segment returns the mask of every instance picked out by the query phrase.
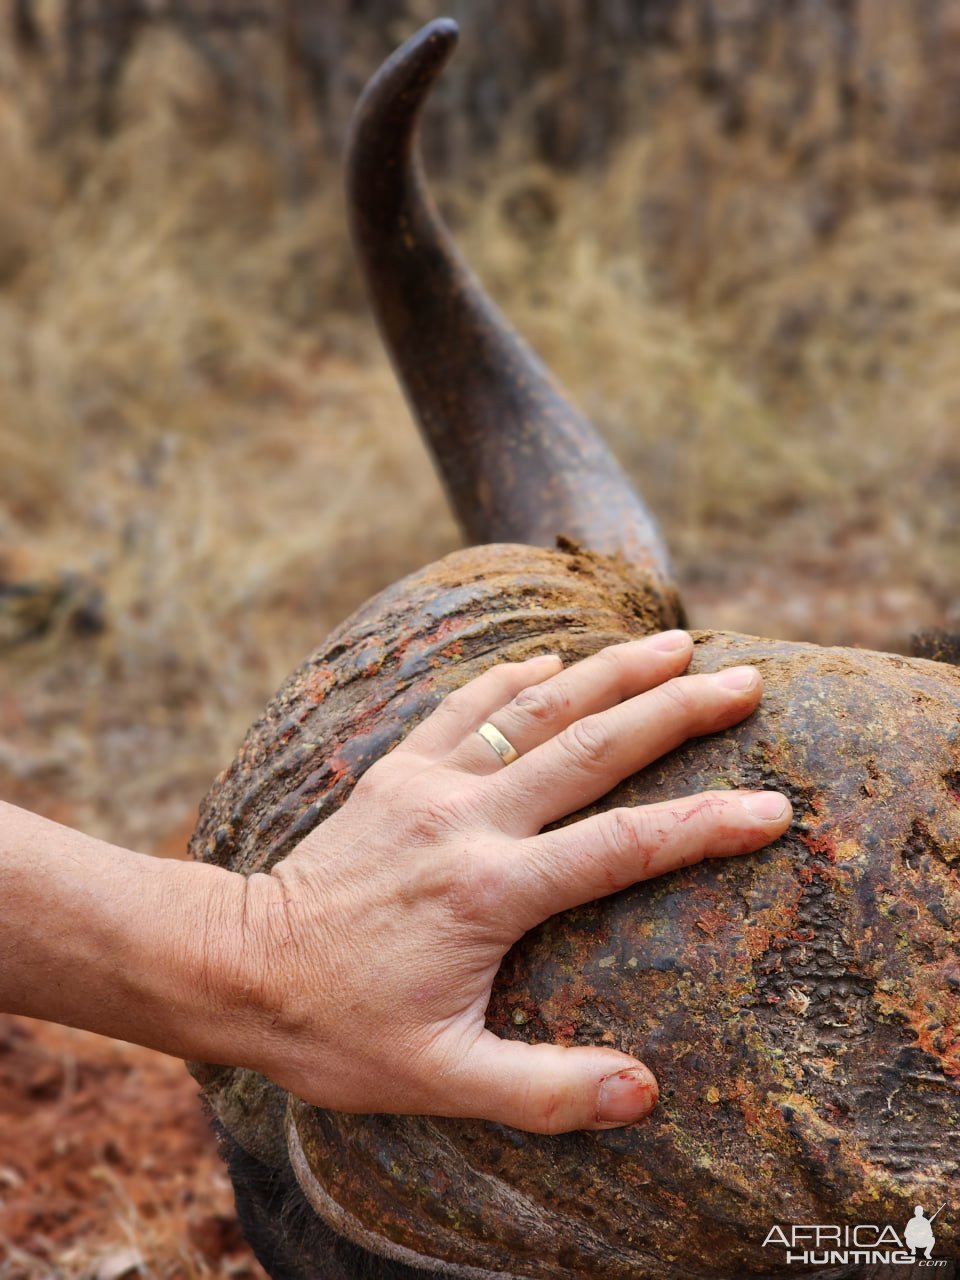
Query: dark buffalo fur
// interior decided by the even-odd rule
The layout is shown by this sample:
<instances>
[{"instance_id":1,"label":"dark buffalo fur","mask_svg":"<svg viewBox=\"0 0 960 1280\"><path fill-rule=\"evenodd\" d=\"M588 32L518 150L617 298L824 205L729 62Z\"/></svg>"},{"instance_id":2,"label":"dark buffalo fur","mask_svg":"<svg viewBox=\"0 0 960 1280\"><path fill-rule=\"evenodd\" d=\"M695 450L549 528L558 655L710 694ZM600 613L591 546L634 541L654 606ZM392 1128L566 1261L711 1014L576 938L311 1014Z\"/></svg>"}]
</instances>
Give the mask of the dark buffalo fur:
<instances>
[{"instance_id":1,"label":"dark buffalo fur","mask_svg":"<svg viewBox=\"0 0 960 1280\"><path fill-rule=\"evenodd\" d=\"M222 1159L226 1162L234 1188L238 1215L243 1231L258 1259L273 1280L437 1280L437 1274L381 1258L338 1236L316 1216L300 1189L290 1165L274 1170L245 1151L219 1123L214 1120Z\"/></svg>"}]
</instances>

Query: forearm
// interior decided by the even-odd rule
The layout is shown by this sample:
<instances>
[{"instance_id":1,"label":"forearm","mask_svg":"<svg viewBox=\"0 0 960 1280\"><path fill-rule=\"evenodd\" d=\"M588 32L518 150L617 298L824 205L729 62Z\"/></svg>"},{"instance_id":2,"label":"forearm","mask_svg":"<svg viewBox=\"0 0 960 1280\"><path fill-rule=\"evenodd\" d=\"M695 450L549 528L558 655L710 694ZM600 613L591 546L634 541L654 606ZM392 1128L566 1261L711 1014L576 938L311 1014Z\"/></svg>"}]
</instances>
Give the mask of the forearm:
<instances>
[{"instance_id":1,"label":"forearm","mask_svg":"<svg viewBox=\"0 0 960 1280\"><path fill-rule=\"evenodd\" d=\"M242 928L245 884L241 877L217 867L149 857L113 846L0 802L0 1009L74 1025L184 1056L222 1061L225 1044L243 1045L255 1014L244 1009Z\"/></svg>"}]
</instances>

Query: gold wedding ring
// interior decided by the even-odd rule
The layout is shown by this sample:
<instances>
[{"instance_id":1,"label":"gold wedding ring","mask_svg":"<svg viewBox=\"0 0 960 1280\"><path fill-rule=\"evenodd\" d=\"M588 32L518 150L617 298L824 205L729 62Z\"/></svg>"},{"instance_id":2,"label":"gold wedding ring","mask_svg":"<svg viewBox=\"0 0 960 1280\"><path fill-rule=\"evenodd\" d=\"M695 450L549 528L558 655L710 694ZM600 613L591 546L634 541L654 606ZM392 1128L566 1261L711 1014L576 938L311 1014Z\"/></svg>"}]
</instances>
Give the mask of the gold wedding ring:
<instances>
[{"instance_id":1,"label":"gold wedding ring","mask_svg":"<svg viewBox=\"0 0 960 1280\"><path fill-rule=\"evenodd\" d=\"M493 724L488 721L480 725L476 732L493 748L504 764L508 764L518 759L519 753L510 742Z\"/></svg>"}]
</instances>

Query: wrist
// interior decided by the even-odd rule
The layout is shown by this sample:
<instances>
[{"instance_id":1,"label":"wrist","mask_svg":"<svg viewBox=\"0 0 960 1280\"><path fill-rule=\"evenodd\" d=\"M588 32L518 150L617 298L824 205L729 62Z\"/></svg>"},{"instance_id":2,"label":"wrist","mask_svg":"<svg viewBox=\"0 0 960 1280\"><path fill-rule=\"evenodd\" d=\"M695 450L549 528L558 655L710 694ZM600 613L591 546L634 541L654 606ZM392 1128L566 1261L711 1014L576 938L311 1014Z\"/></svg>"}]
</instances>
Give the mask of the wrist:
<instances>
[{"instance_id":1,"label":"wrist","mask_svg":"<svg viewBox=\"0 0 960 1280\"><path fill-rule=\"evenodd\" d=\"M195 1044L185 1058L267 1071L270 1046L276 1038L281 1012L277 966L278 948L275 933L282 921L284 908L279 885L269 874L257 873L248 877L206 866L205 870L221 872L224 879L210 886L202 902L201 919L195 935L197 951L191 962L200 978L200 1001L193 1036Z\"/></svg>"},{"instance_id":2,"label":"wrist","mask_svg":"<svg viewBox=\"0 0 960 1280\"><path fill-rule=\"evenodd\" d=\"M319 1030L331 1009L336 1009L330 975L337 970L337 956L316 908L311 877L303 874L294 856L270 872L239 877L241 896L225 906L233 917L208 928L204 971L216 977L209 991L218 1027L217 1042L205 1053L204 1061L252 1069L289 1089L316 1076L318 1063L329 1043ZM307 953L324 957L323 965L312 966Z\"/></svg>"},{"instance_id":3,"label":"wrist","mask_svg":"<svg viewBox=\"0 0 960 1280\"><path fill-rule=\"evenodd\" d=\"M242 957L234 942L243 920L244 882L240 875L218 867L150 857L112 848L93 864L85 878L92 882L90 900L97 903L82 922L85 950L78 958L76 978L66 996L65 1013L41 1014L179 1056L227 1062L223 1055L237 1038L238 1009L232 998ZM89 980L89 997L81 996L78 987ZM104 873L110 874L110 892L103 889Z\"/></svg>"}]
</instances>

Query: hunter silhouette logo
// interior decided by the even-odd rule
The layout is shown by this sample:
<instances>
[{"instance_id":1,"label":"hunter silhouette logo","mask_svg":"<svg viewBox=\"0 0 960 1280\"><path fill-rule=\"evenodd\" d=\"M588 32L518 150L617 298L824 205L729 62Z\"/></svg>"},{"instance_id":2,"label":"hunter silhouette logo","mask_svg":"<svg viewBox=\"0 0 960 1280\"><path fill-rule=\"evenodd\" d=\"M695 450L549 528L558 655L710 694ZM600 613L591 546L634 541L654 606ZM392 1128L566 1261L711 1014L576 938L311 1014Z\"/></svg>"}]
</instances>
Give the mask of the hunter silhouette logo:
<instances>
[{"instance_id":1,"label":"hunter silhouette logo","mask_svg":"<svg viewBox=\"0 0 960 1280\"><path fill-rule=\"evenodd\" d=\"M946 1205L942 1205L929 1219L925 1216L922 1205L916 1205L914 1215L906 1225L904 1236L906 1246L913 1251L915 1255L922 1250L926 1259L930 1259L935 1240L931 1224Z\"/></svg>"},{"instance_id":2,"label":"hunter silhouette logo","mask_svg":"<svg viewBox=\"0 0 960 1280\"><path fill-rule=\"evenodd\" d=\"M917 1205L901 1236L894 1227L869 1224L841 1226L834 1224L801 1224L788 1227L773 1226L763 1241L763 1247L779 1245L786 1250L785 1262L803 1265L895 1265L929 1267L947 1267L947 1261L932 1258L935 1236L931 1225L947 1205L943 1204L928 1218L922 1205Z\"/></svg>"}]
</instances>

